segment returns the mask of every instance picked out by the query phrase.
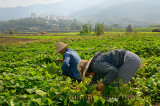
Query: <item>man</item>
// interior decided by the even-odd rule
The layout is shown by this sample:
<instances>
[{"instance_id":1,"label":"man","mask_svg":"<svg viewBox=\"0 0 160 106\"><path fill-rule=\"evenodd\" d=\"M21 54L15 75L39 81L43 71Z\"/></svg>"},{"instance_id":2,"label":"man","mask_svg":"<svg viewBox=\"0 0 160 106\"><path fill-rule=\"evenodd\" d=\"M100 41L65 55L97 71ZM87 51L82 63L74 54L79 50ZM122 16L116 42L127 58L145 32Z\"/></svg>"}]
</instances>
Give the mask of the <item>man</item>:
<instances>
[{"instance_id":1,"label":"man","mask_svg":"<svg viewBox=\"0 0 160 106\"><path fill-rule=\"evenodd\" d=\"M68 76L74 81L78 80L76 81L81 82L81 79L79 71L77 70L77 66L79 62L81 59L77 53L77 52L71 49L67 48L68 44L64 44L64 43L59 41L59 42L56 43L56 54L57 54L59 53L63 55L63 60L61 59L58 60L63 62L63 63L61 68L63 72L62 74Z\"/></svg>"},{"instance_id":2,"label":"man","mask_svg":"<svg viewBox=\"0 0 160 106\"><path fill-rule=\"evenodd\" d=\"M141 62L139 57L135 54L129 51L126 51L122 49L118 49L120 50L113 50L109 52L103 53L96 53L89 61L87 60L81 60L78 64L77 68L79 71L81 75L83 81L84 81L85 75L92 75L92 78L90 84L97 83L97 80L99 80L104 77L103 82L98 83L98 89L102 91L104 90L104 85L109 85L110 83L116 81L115 86L117 86L120 79L123 79L124 83L125 83L129 82L136 72L140 66Z\"/></svg>"}]
</instances>

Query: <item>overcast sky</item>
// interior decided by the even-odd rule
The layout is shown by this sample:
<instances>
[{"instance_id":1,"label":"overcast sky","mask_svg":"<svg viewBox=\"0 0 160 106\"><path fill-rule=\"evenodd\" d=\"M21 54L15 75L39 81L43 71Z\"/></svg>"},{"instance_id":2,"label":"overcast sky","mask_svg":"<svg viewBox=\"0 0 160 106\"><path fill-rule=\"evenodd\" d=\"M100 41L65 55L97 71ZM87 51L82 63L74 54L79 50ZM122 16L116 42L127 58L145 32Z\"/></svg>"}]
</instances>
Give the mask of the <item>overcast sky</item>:
<instances>
[{"instance_id":1,"label":"overcast sky","mask_svg":"<svg viewBox=\"0 0 160 106\"><path fill-rule=\"evenodd\" d=\"M64 0L0 0L0 7L10 7L23 6L28 6L34 4L48 4L57 2L62 1Z\"/></svg>"},{"instance_id":2,"label":"overcast sky","mask_svg":"<svg viewBox=\"0 0 160 106\"><path fill-rule=\"evenodd\" d=\"M68 1L66 0L0 0L0 7L9 7L24 6L29 6L35 4L49 4L58 2L63 1ZM86 1L93 1L92 4L95 3L102 1L109 1L107 2L112 1L120 2L125 1L143 1L141 0L120 0L122 1L118 0L69 0L72 1L77 1L77 3L80 3Z\"/></svg>"}]
</instances>

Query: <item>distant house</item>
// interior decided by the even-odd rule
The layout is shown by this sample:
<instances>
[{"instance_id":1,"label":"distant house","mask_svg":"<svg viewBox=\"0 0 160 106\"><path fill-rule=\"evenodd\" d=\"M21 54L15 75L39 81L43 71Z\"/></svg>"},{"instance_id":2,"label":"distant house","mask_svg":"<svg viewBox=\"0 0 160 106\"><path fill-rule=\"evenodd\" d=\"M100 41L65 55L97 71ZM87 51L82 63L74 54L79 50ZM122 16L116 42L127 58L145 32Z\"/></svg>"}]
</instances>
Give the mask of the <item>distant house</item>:
<instances>
[{"instance_id":1,"label":"distant house","mask_svg":"<svg viewBox=\"0 0 160 106\"><path fill-rule=\"evenodd\" d=\"M160 32L160 29L153 29L152 32Z\"/></svg>"},{"instance_id":2,"label":"distant house","mask_svg":"<svg viewBox=\"0 0 160 106\"><path fill-rule=\"evenodd\" d=\"M52 20L56 21L63 20L71 20L71 18L67 16L54 16L50 15L42 14L38 16L37 14L33 13L31 13L31 17L34 18L41 18L47 20Z\"/></svg>"},{"instance_id":3,"label":"distant house","mask_svg":"<svg viewBox=\"0 0 160 106\"><path fill-rule=\"evenodd\" d=\"M71 20L71 18L66 16L51 16L51 18L50 19L55 21L64 20Z\"/></svg>"},{"instance_id":4,"label":"distant house","mask_svg":"<svg viewBox=\"0 0 160 106\"><path fill-rule=\"evenodd\" d=\"M43 15L39 15L39 17L46 20L50 20L50 16L49 15L41 14Z\"/></svg>"}]
</instances>

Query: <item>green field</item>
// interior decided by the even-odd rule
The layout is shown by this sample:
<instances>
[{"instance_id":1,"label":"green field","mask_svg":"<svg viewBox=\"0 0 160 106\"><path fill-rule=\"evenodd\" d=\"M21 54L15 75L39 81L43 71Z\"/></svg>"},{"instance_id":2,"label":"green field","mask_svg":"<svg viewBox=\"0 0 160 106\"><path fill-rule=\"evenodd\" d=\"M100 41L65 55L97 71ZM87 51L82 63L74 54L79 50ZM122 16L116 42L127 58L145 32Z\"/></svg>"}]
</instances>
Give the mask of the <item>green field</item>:
<instances>
[{"instance_id":1,"label":"green field","mask_svg":"<svg viewBox=\"0 0 160 106\"><path fill-rule=\"evenodd\" d=\"M160 27L140 27L142 28L138 27L140 28L136 27L134 27L132 28L133 32L152 32L153 29L160 29ZM112 28L112 30L108 32L126 32L126 28Z\"/></svg>"},{"instance_id":2,"label":"green field","mask_svg":"<svg viewBox=\"0 0 160 106\"><path fill-rule=\"evenodd\" d=\"M62 33L57 35L51 34L40 36L17 36L15 35L10 37L19 38L40 39L36 42L24 44L10 44L0 45L0 106L5 106L9 105L13 106L57 106L55 105L84 106L105 106L103 105L117 106L121 105L122 106L134 106L132 105L139 106L160 105L160 33L144 32L146 33L106 33L100 36L88 35L84 36L77 33L66 34ZM126 85L121 84L118 87L106 86L103 92L97 91L97 86L96 84L89 87L89 83L92 78L86 78L84 83L72 83L70 78L62 75L60 70L62 63L58 62L58 59L62 58L62 55L54 55L56 52L55 47L56 41L61 41L67 44L70 44L68 48L75 50L79 54L82 59L89 59L97 52L105 52L109 51L113 49L122 49L129 50L137 54L141 59L141 65L139 69L135 75L130 82Z\"/></svg>"}]
</instances>

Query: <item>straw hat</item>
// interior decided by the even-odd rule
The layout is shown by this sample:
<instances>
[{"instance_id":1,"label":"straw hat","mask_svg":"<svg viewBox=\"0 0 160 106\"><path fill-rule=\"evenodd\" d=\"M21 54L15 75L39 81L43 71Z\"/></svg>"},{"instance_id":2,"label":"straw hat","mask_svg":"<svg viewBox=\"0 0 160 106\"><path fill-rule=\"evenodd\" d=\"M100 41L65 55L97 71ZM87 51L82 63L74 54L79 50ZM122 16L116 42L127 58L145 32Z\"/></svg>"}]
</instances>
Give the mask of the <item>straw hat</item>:
<instances>
[{"instance_id":1,"label":"straw hat","mask_svg":"<svg viewBox=\"0 0 160 106\"><path fill-rule=\"evenodd\" d=\"M56 43L56 52L55 56L57 54L66 47L68 46L68 44L64 44L64 43L59 41L59 42Z\"/></svg>"},{"instance_id":2,"label":"straw hat","mask_svg":"<svg viewBox=\"0 0 160 106\"><path fill-rule=\"evenodd\" d=\"M93 56L89 61L85 60L80 60L80 61L77 66L77 68L80 73L81 75L82 73L82 81L84 81L85 75L88 69L91 62L93 58ZM84 69L83 70L83 68L84 68Z\"/></svg>"}]
</instances>

